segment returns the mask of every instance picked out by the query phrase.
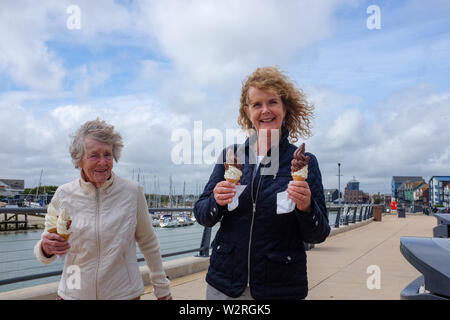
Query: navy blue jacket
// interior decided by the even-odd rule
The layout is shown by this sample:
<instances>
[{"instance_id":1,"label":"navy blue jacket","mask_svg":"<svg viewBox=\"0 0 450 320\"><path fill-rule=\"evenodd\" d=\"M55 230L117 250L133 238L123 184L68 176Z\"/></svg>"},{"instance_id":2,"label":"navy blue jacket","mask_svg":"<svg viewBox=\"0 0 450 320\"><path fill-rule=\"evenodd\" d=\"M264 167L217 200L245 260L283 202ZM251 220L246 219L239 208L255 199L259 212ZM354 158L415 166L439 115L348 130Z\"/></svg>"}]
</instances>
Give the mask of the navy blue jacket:
<instances>
[{"instance_id":1,"label":"navy blue jacket","mask_svg":"<svg viewBox=\"0 0 450 320\"><path fill-rule=\"evenodd\" d=\"M308 288L306 255L303 242L314 243L323 242L330 232L321 176L317 160L313 154L305 153L310 156L307 182L311 191L311 212L301 212L296 208L291 213L277 214L277 194L286 190L291 177L291 160L297 147L288 141L288 133L286 130L280 139L279 150L279 169L275 175L261 175L261 167L269 167L272 163L262 164L254 174L255 163L249 159L249 139L245 144L245 160L240 185L248 185L239 198L239 206L232 211L228 211L227 206L219 206L214 199L213 190L217 183L224 180L224 165L220 163L216 164L203 193L195 204L194 213L197 220L203 226L211 227L220 221L220 226L212 243L212 254L210 258L210 264L206 278L207 283L230 297L240 297L249 282L252 298L257 299L302 299L307 296ZM223 160L225 160L226 149L223 153Z\"/></svg>"}]
</instances>

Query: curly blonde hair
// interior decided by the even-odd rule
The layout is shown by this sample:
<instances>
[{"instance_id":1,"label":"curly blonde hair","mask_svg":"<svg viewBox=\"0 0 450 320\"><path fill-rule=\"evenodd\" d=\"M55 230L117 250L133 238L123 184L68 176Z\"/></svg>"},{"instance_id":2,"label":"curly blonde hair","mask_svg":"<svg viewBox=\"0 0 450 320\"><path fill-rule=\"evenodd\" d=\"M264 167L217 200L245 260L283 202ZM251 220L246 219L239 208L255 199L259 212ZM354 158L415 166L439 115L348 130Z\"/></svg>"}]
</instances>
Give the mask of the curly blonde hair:
<instances>
[{"instance_id":1,"label":"curly blonde hair","mask_svg":"<svg viewBox=\"0 0 450 320\"><path fill-rule=\"evenodd\" d=\"M302 90L295 87L293 83L280 71L278 67L262 67L255 70L243 83L240 100L240 108L239 112L238 123L244 131L252 128L252 124L245 111L245 107L249 105L248 96L248 90L252 87L279 95L282 101L286 111L286 115L284 121L284 126L289 132L289 138L291 142L296 142L300 136L304 138L308 138L312 135L311 130L311 121L313 117L314 105L306 100L306 96Z\"/></svg>"}]
</instances>

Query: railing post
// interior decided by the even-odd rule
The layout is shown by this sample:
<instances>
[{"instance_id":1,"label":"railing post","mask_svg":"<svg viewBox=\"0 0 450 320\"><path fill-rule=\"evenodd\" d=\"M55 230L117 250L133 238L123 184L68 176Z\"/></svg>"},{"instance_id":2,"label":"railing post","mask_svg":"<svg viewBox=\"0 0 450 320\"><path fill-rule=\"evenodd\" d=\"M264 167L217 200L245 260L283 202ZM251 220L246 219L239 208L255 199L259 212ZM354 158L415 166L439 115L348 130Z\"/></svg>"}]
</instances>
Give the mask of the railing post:
<instances>
[{"instance_id":1,"label":"railing post","mask_svg":"<svg viewBox=\"0 0 450 320\"><path fill-rule=\"evenodd\" d=\"M355 206L354 208L353 215L352 223L356 223L356 219L357 209L359 207Z\"/></svg>"},{"instance_id":2,"label":"railing post","mask_svg":"<svg viewBox=\"0 0 450 320\"><path fill-rule=\"evenodd\" d=\"M344 225L348 225L349 222L348 215L350 207L348 206L346 207L344 207Z\"/></svg>"},{"instance_id":3,"label":"railing post","mask_svg":"<svg viewBox=\"0 0 450 320\"><path fill-rule=\"evenodd\" d=\"M201 244L200 248L204 248L203 249L199 251L199 257L209 257L209 251L211 239L211 234L212 228L210 227L204 227Z\"/></svg>"},{"instance_id":4,"label":"railing post","mask_svg":"<svg viewBox=\"0 0 450 320\"><path fill-rule=\"evenodd\" d=\"M336 217L335 224L335 228L339 228L340 217L342 208L340 207L339 206L338 211Z\"/></svg>"}]
</instances>

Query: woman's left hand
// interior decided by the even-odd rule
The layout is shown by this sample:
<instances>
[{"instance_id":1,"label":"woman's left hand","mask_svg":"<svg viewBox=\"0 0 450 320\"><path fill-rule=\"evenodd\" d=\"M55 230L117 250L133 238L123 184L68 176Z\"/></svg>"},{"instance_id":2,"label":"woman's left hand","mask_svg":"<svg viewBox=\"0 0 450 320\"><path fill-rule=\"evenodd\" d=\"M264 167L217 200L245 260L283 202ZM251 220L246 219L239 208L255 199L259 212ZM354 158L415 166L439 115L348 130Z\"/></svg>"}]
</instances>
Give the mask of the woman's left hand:
<instances>
[{"instance_id":1,"label":"woman's left hand","mask_svg":"<svg viewBox=\"0 0 450 320\"><path fill-rule=\"evenodd\" d=\"M311 207L311 192L308 183L305 181L291 181L288 186L287 192L290 199L296 203L298 210L305 212L309 212Z\"/></svg>"}]
</instances>

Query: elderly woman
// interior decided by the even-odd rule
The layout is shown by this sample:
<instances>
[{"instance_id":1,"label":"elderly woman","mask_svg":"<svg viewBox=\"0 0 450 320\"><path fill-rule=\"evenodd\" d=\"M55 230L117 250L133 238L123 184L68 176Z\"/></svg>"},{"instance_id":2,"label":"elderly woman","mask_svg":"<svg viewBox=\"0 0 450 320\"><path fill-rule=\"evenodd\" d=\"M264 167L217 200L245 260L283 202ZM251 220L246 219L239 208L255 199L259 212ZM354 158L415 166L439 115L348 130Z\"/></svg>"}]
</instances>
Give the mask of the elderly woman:
<instances>
[{"instance_id":1,"label":"elderly woman","mask_svg":"<svg viewBox=\"0 0 450 320\"><path fill-rule=\"evenodd\" d=\"M298 89L275 67L266 67L257 69L243 84L240 102L240 113L238 122L243 129L251 129L253 133L244 145L231 147L242 164L241 189L246 186L238 198L237 208L228 207L236 194L237 185L224 180L225 166L229 149L227 147L215 166L208 182L194 209L195 217L200 224L210 227L220 221L220 226L212 243L212 252L209 269L206 278L207 284L206 299L302 299L307 296L308 288L304 242L313 243L323 242L330 233L320 171L316 157L312 154L306 153L305 158L309 158L307 181L292 181L291 172L291 165L296 146L290 143L298 140L298 136L308 137L310 133L310 120L314 106L308 104L303 93ZM290 206L287 212L282 209Z\"/></svg>"},{"instance_id":2,"label":"elderly woman","mask_svg":"<svg viewBox=\"0 0 450 320\"><path fill-rule=\"evenodd\" d=\"M123 147L121 135L115 131L113 126L97 119L85 123L77 132L70 147L70 153L75 167L81 169L80 178L59 187L49 205L47 216L69 214L71 219L69 244L61 234L48 232L47 227L34 250L36 256L42 263L47 264L55 260L57 256L66 254L64 268L58 290L58 299L138 299L145 291L137 262L136 247L137 242L148 266L155 296L160 300L171 299L169 283L164 271L160 252L159 243L149 218L147 203L141 186L136 182L119 178L113 171L113 161L118 161Z\"/></svg>"}]
</instances>

